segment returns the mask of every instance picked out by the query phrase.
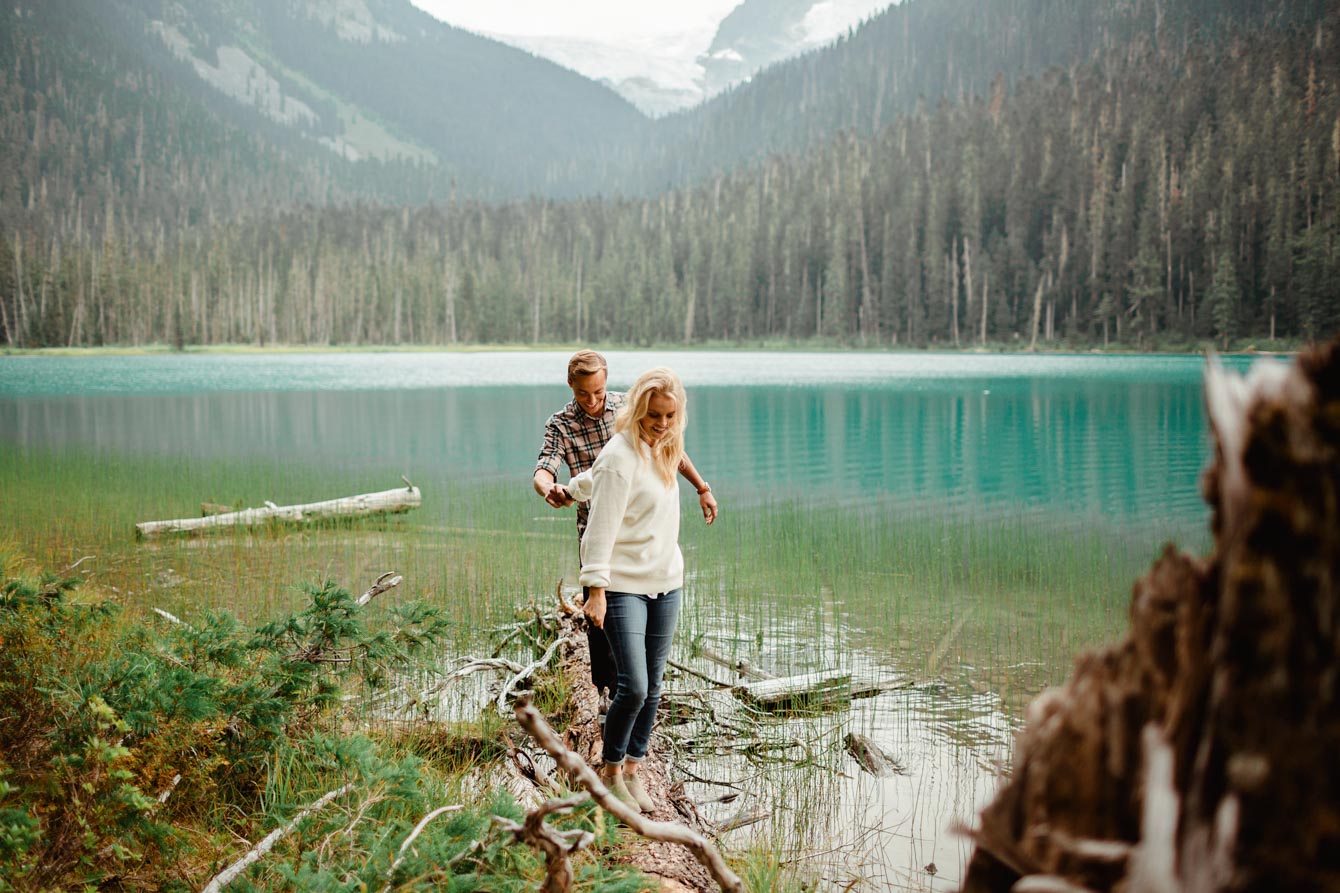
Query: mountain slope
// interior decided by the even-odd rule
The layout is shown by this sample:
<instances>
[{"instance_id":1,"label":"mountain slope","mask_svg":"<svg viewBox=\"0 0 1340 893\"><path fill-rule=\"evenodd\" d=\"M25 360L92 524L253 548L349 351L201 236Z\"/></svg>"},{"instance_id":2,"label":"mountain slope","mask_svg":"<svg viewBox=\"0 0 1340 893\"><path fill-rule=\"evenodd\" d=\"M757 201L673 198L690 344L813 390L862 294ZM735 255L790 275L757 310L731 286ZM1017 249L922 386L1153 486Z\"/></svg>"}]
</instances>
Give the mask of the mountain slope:
<instances>
[{"instance_id":1,"label":"mountain slope","mask_svg":"<svg viewBox=\"0 0 1340 893\"><path fill-rule=\"evenodd\" d=\"M1181 0L1157 3L1134 0L906 0L878 15L836 44L775 65L696 109L658 120L643 145L623 153L638 159L638 169L618 168L617 177L628 191L651 191L696 180L777 153L801 153L822 144L841 130L872 134L898 117L946 101L989 96L995 84L1007 90L1017 81L1055 67L1066 68L1127 46L1149 45L1171 53L1198 37L1210 40L1222 29L1242 25L1283 29L1296 22L1316 21L1329 8L1325 0L1298 0L1284 5L1270 0Z\"/></svg>"},{"instance_id":2,"label":"mountain slope","mask_svg":"<svg viewBox=\"0 0 1340 893\"><path fill-rule=\"evenodd\" d=\"M614 92L545 60L485 38L450 28L400 0L45 0L35 5L6 6L0 38L5 124L0 142L0 220L15 221L46 203L70 211L76 198L101 209L109 203L169 219L231 216L251 208L362 199L415 202L452 193L501 197L556 188L599 187L588 160L593 140L629 140L647 121Z\"/></svg>"}]
</instances>

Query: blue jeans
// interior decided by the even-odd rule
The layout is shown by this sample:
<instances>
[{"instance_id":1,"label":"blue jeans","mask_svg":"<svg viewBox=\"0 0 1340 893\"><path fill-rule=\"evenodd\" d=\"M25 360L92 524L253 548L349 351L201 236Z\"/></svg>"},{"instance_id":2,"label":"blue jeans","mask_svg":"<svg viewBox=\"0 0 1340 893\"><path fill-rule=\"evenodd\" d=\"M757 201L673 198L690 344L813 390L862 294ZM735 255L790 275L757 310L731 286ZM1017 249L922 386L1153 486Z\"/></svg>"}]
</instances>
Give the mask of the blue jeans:
<instances>
[{"instance_id":1,"label":"blue jeans","mask_svg":"<svg viewBox=\"0 0 1340 893\"><path fill-rule=\"evenodd\" d=\"M662 676L668 659L680 609L682 589L676 589L652 599L647 595L607 591L604 626L617 669L617 686L605 720L602 757L607 765L621 765L626 757L637 763L645 758L661 695Z\"/></svg>"}]
</instances>

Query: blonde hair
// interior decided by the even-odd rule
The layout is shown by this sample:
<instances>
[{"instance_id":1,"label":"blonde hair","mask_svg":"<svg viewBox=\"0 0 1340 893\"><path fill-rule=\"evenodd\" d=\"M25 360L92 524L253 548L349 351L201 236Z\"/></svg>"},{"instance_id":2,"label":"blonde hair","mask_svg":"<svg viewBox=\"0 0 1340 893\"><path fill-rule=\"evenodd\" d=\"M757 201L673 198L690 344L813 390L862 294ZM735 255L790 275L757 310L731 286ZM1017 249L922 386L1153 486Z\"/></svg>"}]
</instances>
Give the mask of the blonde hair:
<instances>
[{"instance_id":1,"label":"blonde hair","mask_svg":"<svg viewBox=\"0 0 1340 893\"><path fill-rule=\"evenodd\" d=\"M570 385L576 377L590 375L607 369L606 359L601 354L593 350L585 349L574 354L570 359L568 365L567 381Z\"/></svg>"},{"instance_id":2,"label":"blonde hair","mask_svg":"<svg viewBox=\"0 0 1340 893\"><path fill-rule=\"evenodd\" d=\"M652 467L667 486L673 484L684 454L684 432L687 420L687 397L681 381L673 370L665 367L650 369L641 375L627 393L624 403L616 415L614 426L616 432L628 432L639 448L639 455L649 450ZM641 441L638 425L648 414L650 401L653 395L669 397L675 401L676 411L670 430L653 448Z\"/></svg>"}]
</instances>

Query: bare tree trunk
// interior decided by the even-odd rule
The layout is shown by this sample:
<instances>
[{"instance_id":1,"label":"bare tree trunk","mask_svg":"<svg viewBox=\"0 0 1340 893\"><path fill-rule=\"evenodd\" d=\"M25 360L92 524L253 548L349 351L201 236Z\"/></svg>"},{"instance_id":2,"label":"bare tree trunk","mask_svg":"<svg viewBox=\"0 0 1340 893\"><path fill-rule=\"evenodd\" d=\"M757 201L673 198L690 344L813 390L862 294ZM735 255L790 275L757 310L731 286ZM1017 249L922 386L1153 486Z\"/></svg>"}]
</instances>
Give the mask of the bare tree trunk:
<instances>
[{"instance_id":1,"label":"bare tree trunk","mask_svg":"<svg viewBox=\"0 0 1340 893\"><path fill-rule=\"evenodd\" d=\"M444 319L446 339L448 344L456 344L458 339L455 303L456 279L454 270L449 257L444 257L443 266L443 279L445 296Z\"/></svg>"},{"instance_id":2,"label":"bare tree trunk","mask_svg":"<svg viewBox=\"0 0 1340 893\"><path fill-rule=\"evenodd\" d=\"M964 293L965 297L964 306L965 327L969 338L971 334L971 305L974 295L973 280L971 262L971 242L966 236L963 240L963 259Z\"/></svg>"},{"instance_id":3,"label":"bare tree trunk","mask_svg":"<svg viewBox=\"0 0 1340 893\"><path fill-rule=\"evenodd\" d=\"M1041 306L1047 278L1046 274L1040 274L1036 290L1033 298L1031 324L1031 335L1028 349L1031 353L1036 350L1036 346Z\"/></svg>"},{"instance_id":4,"label":"bare tree trunk","mask_svg":"<svg viewBox=\"0 0 1340 893\"><path fill-rule=\"evenodd\" d=\"M584 258L578 246L574 245L574 252L576 256L576 269L574 291L575 324L576 332L576 340L579 344L583 338L583 264Z\"/></svg>"},{"instance_id":5,"label":"bare tree trunk","mask_svg":"<svg viewBox=\"0 0 1340 893\"><path fill-rule=\"evenodd\" d=\"M22 260L22 251L21 236L17 228L14 233L13 244L13 249L15 261L15 271L14 275L16 303L17 307L16 312L18 325L17 342L21 345L26 344L29 322L26 300L23 289L24 275Z\"/></svg>"},{"instance_id":6,"label":"bare tree trunk","mask_svg":"<svg viewBox=\"0 0 1340 893\"><path fill-rule=\"evenodd\" d=\"M985 347L987 335L988 311L989 302L988 298L989 292L988 288L989 284L989 269L984 275L982 289L981 316L980 343Z\"/></svg>"},{"instance_id":7,"label":"bare tree trunk","mask_svg":"<svg viewBox=\"0 0 1340 893\"><path fill-rule=\"evenodd\" d=\"M958 255L958 241L951 239L951 256L950 260L951 284L950 302L951 306L951 334L956 347L960 346L958 311L959 276Z\"/></svg>"}]
</instances>

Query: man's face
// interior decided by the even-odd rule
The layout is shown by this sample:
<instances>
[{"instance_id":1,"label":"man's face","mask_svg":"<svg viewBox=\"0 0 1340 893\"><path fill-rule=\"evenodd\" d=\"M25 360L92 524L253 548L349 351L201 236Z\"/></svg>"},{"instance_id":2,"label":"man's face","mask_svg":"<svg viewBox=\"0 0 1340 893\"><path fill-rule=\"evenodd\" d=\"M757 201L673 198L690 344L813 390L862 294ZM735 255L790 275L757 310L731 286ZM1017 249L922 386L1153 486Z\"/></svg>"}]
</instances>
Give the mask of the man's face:
<instances>
[{"instance_id":1,"label":"man's face","mask_svg":"<svg viewBox=\"0 0 1340 893\"><path fill-rule=\"evenodd\" d=\"M606 397L606 383L607 373L604 369L591 374L574 376L569 382L576 402L590 417L597 418L604 412Z\"/></svg>"}]
</instances>

